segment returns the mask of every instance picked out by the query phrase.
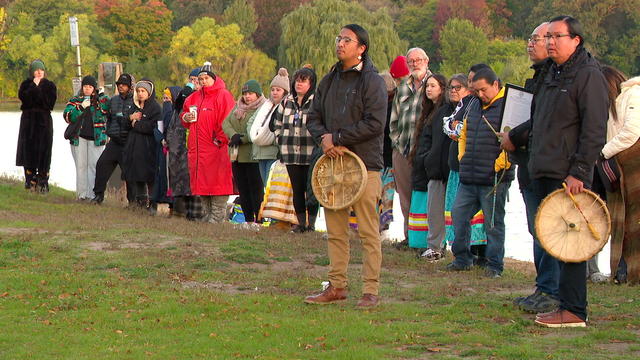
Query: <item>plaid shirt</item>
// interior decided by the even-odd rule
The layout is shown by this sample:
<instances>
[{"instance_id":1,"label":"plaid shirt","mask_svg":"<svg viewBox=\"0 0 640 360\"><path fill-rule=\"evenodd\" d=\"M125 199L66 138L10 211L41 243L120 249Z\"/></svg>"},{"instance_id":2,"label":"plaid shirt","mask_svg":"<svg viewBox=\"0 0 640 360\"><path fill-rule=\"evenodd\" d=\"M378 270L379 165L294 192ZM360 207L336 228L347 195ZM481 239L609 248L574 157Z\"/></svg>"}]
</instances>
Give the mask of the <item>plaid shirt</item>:
<instances>
[{"instance_id":1,"label":"plaid shirt","mask_svg":"<svg viewBox=\"0 0 640 360\"><path fill-rule=\"evenodd\" d=\"M288 95L284 101L277 107L275 115L274 130L282 158L282 162L287 165L310 165L312 153L316 143L307 128L307 115L311 107L314 95L311 95L302 106L299 106L292 95Z\"/></svg>"},{"instance_id":2,"label":"plaid shirt","mask_svg":"<svg viewBox=\"0 0 640 360\"><path fill-rule=\"evenodd\" d=\"M415 125L422 112L422 97L425 96L424 85L428 76L431 74L428 70L418 89L414 90L412 84L414 76L410 76L399 85L392 104L392 110L390 118L390 138L392 142L392 147L400 152L405 156L407 156L411 147Z\"/></svg>"}]
</instances>

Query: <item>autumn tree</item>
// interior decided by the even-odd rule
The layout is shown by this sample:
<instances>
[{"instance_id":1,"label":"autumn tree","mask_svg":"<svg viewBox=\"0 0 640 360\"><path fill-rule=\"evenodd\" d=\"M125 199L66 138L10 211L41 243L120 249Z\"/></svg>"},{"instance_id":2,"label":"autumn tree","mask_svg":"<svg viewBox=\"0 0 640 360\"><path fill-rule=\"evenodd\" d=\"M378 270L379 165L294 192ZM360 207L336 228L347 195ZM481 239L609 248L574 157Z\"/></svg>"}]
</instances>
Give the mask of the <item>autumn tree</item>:
<instances>
[{"instance_id":1,"label":"autumn tree","mask_svg":"<svg viewBox=\"0 0 640 360\"><path fill-rule=\"evenodd\" d=\"M202 65L205 61L209 61L213 64L214 70L225 82L232 93L237 95L242 83L253 78L266 85L273 76L275 69L276 62L258 50L250 49L246 44L237 24L219 25L214 19L205 17L197 20L190 26L181 28L172 39L168 54L172 60L169 65L172 80L176 83L182 83L191 69Z\"/></svg>"},{"instance_id":2,"label":"autumn tree","mask_svg":"<svg viewBox=\"0 0 640 360\"><path fill-rule=\"evenodd\" d=\"M469 67L475 63L487 63L488 53L488 40L483 30L476 26L470 20L453 18L446 23L442 30L440 42L443 62L442 61L441 72L448 76L461 72L465 74Z\"/></svg>"},{"instance_id":3,"label":"autumn tree","mask_svg":"<svg viewBox=\"0 0 640 360\"><path fill-rule=\"evenodd\" d=\"M144 3L140 0L122 0L116 5L111 7L108 14L103 18L101 22L105 28L112 33L115 41L113 53L123 61L127 61L130 53L134 50L140 55L143 60L159 56L165 52L169 45L172 34L171 29L172 13L160 0L151 0Z\"/></svg>"},{"instance_id":4,"label":"autumn tree","mask_svg":"<svg viewBox=\"0 0 640 360\"><path fill-rule=\"evenodd\" d=\"M464 19L468 20L475 26L481 29L485 35L490 34L489 9L486 0L438 0L436 6L434 37L435 42L440 40L440 32L444 25L452 18Z\"/></svg>"},{"instance_id":5,"label":"autumn tree","mask_svg":"<svg viewBox=\"0 0 640 360\"><path fill-rule=\"evenodd\" d=\"M404 53L407 48L407 43L399 38L392 25L392 21L384 8L374 12L369 12L357 3L351 3L340 0L317 0L310 4L302 6L285 16L282 20L282 34L280 43L279 58L281 64L292 70L296 69L307 63L312 64L317 73L321 76L328 71L336 61L335 50L335 38L344 24L357 23L367 29L370 39L370 47L369 54L376 65L382 69L388 68L389 64L396 56Z\"/></svg>"}]
</instances>

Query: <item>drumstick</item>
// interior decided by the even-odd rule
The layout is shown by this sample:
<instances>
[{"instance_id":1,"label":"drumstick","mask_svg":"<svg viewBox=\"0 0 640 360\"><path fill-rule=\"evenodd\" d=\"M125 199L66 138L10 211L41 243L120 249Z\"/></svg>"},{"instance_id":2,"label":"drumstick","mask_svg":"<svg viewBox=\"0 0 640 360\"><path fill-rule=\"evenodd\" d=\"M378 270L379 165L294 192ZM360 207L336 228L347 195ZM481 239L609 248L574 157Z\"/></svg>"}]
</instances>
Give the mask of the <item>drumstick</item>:
<instances>
[{"instance_id":1,"label":"drumstick","mask_svg":"<svg viewBox=\"0 0 640 360\"><path fill-rule=\"evenodd\" d=\"M588 227L593 237L598 241L600 241L600 237L599 235L593 226L588 220L579 205L577 201L571 192L567 192L574 205L578 211L579 211ZM567 187L566 183L563 182L563 187L566 192L567 188Z\"/></svg>"},{"instance_id":2,"label":"drumstick","mask_svg":"<svg viewBox=\"0 0 640 360\"><path fill-rule=\"evenodd\" d=\"M493 127L489 122L485 116L483 114L482 118L487 125L488 125L491 130L496 136L499 140L500 138L500 137L496 131Z\"/></svg>"}]
</instances>

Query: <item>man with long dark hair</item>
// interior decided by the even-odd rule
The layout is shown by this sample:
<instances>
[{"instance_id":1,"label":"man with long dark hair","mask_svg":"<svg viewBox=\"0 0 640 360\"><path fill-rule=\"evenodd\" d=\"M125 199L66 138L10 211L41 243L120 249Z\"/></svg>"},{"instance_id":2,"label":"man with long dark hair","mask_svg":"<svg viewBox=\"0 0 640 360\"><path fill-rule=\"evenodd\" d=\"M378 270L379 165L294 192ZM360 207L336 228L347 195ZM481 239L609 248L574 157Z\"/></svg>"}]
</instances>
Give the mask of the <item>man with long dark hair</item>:
<instances>
[{"instance_id":1,"label":"man with long dark hair","mask_svg":"<svg viewBox=\"0 0 640 360\"><path fill-rule=\"evenodd\" d=\"M351 24L343 27L336 39L336 53L338 61L320 83L316 92L315 99L308 117L308 129L312 136L321 144L324 154L333 158L342 156L344 150L349 149L361 158L367 169L367 183L364 193L352 206L358 218L358 232L363 244L363 295L357 306L361 308L375 307L378 303L379 278L382 258L379 231L379 218L376 207L381 187L380 171L383 167L383 137L386 117L387 99L385 84L368 56L369 38L367 31L357 24ZM307 297L304 302L314 304L327 304L345 300L347 296L347 269L349 261L348 209L338 210L325 209L325 214L328 233L328 249L330 261L329 286L319 294Z\"/></svg>"}]
</instances>

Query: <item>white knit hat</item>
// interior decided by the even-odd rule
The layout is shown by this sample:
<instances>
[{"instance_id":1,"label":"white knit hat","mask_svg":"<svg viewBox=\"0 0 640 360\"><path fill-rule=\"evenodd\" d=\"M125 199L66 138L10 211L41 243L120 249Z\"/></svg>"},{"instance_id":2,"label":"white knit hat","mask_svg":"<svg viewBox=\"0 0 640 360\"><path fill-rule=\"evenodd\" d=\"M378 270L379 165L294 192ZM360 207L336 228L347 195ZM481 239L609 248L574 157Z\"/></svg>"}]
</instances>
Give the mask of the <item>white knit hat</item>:
<instances>
[{"instance_id":1,"label":"white knit hat","mask_svg":"<svg viewBox=\"0 0 640 360\"><path fill-rule=\"evenodd\" d=\"M271 86L275 86L279 87L283 89L288 93L290 92L290 85L289 76L288 72L286 68L279 68L278 73L273 79L270 85Z\"/></svg>"}]
</instances>

